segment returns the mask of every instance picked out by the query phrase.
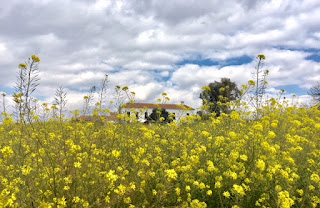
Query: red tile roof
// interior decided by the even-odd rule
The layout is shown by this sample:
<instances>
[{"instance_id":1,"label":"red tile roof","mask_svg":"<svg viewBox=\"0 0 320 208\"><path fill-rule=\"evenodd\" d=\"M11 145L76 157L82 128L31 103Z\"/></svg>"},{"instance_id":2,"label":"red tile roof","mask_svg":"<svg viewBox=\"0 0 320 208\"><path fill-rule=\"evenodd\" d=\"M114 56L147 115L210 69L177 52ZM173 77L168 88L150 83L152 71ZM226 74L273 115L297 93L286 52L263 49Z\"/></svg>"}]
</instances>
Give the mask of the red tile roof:
<instances>
[{"instance_id":1,"label":"red tile roof","mask_svg":"<svg viewBox=\"0 0 320 208\"><path fill-rule=\"evenodd\" d=\"M113 121L111 122L116 122L120 119L117 118L118 114L119 113L114 112L111 112L110 115L104 116L80 116L79 119L80 120L88 122L102 121L101 117L104 117L105 121L109 122Z\"/></svg>"},{"instance_id":2,"label":"red tile roof","mask_svg":"<svg viewBox=\"0 0 320 208\"><path fill-rule=\"evenodd\" d=\"M176 110L181 110L185 108L185 109L190 110L194 110L193 108L186 105L172 104L160 104L142 103L128 103L126 104L125 104L124 108L149 108L147 109L161 108L173 110L178 109Z\"/></svg>"}]
</instances>

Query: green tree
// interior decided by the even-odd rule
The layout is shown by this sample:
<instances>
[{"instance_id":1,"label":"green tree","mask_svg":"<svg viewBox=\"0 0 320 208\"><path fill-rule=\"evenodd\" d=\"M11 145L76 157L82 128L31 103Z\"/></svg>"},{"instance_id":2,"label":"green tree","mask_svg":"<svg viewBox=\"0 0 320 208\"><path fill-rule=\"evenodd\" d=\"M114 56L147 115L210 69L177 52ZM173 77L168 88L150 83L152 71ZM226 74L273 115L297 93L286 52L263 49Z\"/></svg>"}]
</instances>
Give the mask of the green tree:
<instances>
[{"instance_id":1,"label":"green tree","mask_svg":"<svg viewBox=\"0 0 320 208\"><path fill-rule=\"evenodd\" d=\"M164 122L166 123L170 122L169 115L169 113L165 110L167 109L161 108L156 108L152 110L152 112L149 117L148 120L159 122L160 120L160 122Z\"/></svg>"},{"instance_id":2,"label":"green tree","mask_svg":"<svg viewBox=\"0 0 320 208\"><path fill-rule=\"evenodd\" d=\"M240 96L240 91L237 86L235 82L233 82L228 78L221 78L220 82L216 81L213 83L211 83L207 86L203 87L200 96L203 102L203 106L205 110L211 113L216 113L217 117L218 116L222 113L229 113L230 111L230 107L226 104L228 103L239 98Z\"/></svg>"}]
</instances>

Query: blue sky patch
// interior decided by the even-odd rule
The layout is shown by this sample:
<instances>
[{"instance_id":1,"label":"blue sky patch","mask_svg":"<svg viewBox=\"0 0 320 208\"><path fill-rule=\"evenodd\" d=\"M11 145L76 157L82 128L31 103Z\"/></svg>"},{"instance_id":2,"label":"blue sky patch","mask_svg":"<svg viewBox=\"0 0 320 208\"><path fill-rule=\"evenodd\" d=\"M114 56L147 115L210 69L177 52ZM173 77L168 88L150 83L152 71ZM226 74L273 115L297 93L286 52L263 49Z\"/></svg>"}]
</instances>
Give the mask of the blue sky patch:
<instances>
[{"instance_id":1,"label":"blue sky patch","mask_svg":"<svg viewBox=\"0 0 320 208\"><path fill-rule=\"evenodd\" d=\"M9 96L14 95L12 94L16 93L15 88L11 87L8 87L0 85L0 91L3 92L4 92ZM33 96L32 94L32 97L37 98L39 100L45 100L46 98L46 96L42 96L38 95L37 96L35 95Z\"/></svg>"},{"instance_id":2,"label":"blue sky patch","mask_svg":"<svg viewBox=\"0 0 320 208\"><path fill-rule=\"evenodd\" d=\"M307 57L306 56L306 60L310 60L320 63L320 55L316 54L312 54L314 55L311 55Z\"/></svg>"},{"instance_id":3,"label":"blue sky patch","mask_svg":"<svg viewBox=\"0 0 320 208\"><path fill-rule=\"evenodd\" d=\"M179 65L193 64L197 65L202 66L208 66L219 65L219 62L218 61L214 61L210 59L201 59L202 58L195 60L196 59L191 60L193 59L184 60L176 64Z\"/></svg>"},{"instance_id":4,"label":"blue sky patch","mask_svg":"<svg viewBox=\"0 0 320 208\"><path fill-rule=\"evenodd\" d=\"M253 58L246 55L242 56L229 59L226 60L224 64L222 64L223 66L236 65L241 65L251 63L253 60Z\"/></svg>"},{"instance_id":5,"label":"blue sky patch","mask_svg":"<svg viewBox=\"0 0 320 208\"><path fill-rule=\"evenodd\" d=\"M307 91L307 89L303 89L301 88L297 85L285 85L283 86L277 87L276 90L277 88L280 92L281 89L284 89L288 95L289 94L292 93L298 95L296 96L303 95L307 94L308 89Z\"/></svg>"},{"instance_id":6,"label":"blue sky patch","mask_svg":"<svg viewBox=\"0 0 320 208\"><path fill-rule=\"evenodd\" d=\"M39 100L43 101L48 97L45 96L33 96Z\"/></svg>"},{"instance_id":7,"label":"blue sky patch","mask_svg":"<svg viewBox=\"0 0 320 208\"><path fill-rule=\"evenodd\" d=\"M253 58L246 55L242 56L228 59L226 60L220 61L208 59L201 59L203 58L195 59L186 59L176 64L178 65L195 64L195 65L204 66L214 66L219 65L223 67L223 66L236 65L241 65L249 63L253 61Z\"/></svg>"},{"instance_id":8,"label":"blue sky patch","mask_svg":"<svg viewBox=\"0 0 320 208\"><path fill-rule=\"evenodd\" d=\"M292 48L284 46L275 46L274 48L281 50L284 50L297 51L312 53L319 53L320 51L319 49L313 48Z\"/></svg>"},{"instance_id":9,"label":"blue sky patch","mask_svg":"<svg viewBox=\"0 0 320 208\"><path fill-rule=\"evenodd\" d=\"M15 93L15 89L11 87L7 87L2 85L0 85L0 91L5 92L7 95L11 95Z\"/></svg>"},{"instance_id":10,"label":"blue sky patch","mask_svg":"<svg viewBox=\"0 0 320 208\"><path fill-rule=\"evenodd\" d=\"M171 71L170 70L168 76L164 76L160 74L164 72L161 70L154 70L154 75L157 75L155 76L154 76L156 81L162 82L166 82L171 79L172 74L173 72Z\"/></svg>"}]
</instances>

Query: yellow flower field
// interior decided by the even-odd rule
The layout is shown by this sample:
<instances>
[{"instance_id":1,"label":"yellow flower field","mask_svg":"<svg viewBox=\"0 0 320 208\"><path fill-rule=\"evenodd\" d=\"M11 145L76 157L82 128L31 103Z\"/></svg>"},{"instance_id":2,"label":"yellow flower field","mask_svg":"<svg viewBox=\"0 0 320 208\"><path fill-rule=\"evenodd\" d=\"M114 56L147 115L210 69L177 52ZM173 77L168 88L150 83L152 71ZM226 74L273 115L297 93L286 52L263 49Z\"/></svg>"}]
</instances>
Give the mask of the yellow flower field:
<instances>
[{"instance_id":1,"label":"yellow flower field","mask_svg":"<svg viewBox=\"0 0 320 208\"><path fill-rule=\"evenodd\" d=\"M36 122L27 125L17 124L8 117L0 128L0 207L192 207L196 208L205 207L318 207L320 203L320 111L315 108L309 109L291 107L283 108L275 105L262 110L260 119L249 120L247 114L233 112L204 122L198 117L190 117L181 123L144 125L136 122L116 124L108 124L60 121Z\"/></svg>"}]
</instances>

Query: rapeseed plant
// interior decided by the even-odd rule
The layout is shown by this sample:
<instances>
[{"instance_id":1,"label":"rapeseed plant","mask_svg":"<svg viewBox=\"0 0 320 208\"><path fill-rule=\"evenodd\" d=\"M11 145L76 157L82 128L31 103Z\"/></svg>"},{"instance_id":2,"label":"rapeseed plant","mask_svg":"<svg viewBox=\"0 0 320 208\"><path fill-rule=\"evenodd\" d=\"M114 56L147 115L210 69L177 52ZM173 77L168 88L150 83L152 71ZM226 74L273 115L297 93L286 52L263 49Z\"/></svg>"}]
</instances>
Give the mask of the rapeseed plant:
<instances>
[{"instance_id":1,"label":"rapeseed plant","mask_svg":"<svg viewBox=\"0 0 320 208\"><path fill-rule=\"evenodd\" d=\"M238 103L230 114L221 114L220 117L210 116L207 120L192 115L177 123L144 125L125 115L118 115L122 121L127 120L132 122L110 123L104 125L94 122L77 122L76 119L66 120L58 113L59 120L41 119L36 111L30 113L33 117L32 124L16 123L8 114L0 127L0 207L317 207L320 203L320 111L316 108L305 109L272 100L259 111L259 116L252 119L252 113ZM119 98L119 109L124 95L134 98L126 88L118 86ZM55 109L44 103L41 108L48 119ZM24 97L17 94L14 98L18 104ZM76 110L72 112L75 119L81 113ZM39 61L35 56L33 62ZM163 94L165 100L167 95Z\"/></svg>"}]
</instances>

